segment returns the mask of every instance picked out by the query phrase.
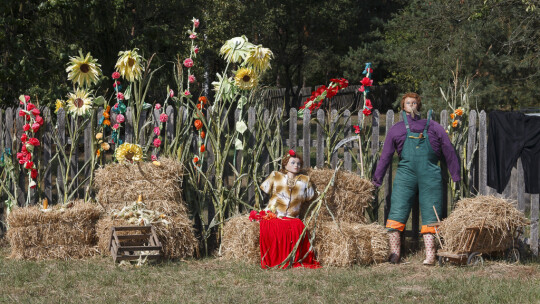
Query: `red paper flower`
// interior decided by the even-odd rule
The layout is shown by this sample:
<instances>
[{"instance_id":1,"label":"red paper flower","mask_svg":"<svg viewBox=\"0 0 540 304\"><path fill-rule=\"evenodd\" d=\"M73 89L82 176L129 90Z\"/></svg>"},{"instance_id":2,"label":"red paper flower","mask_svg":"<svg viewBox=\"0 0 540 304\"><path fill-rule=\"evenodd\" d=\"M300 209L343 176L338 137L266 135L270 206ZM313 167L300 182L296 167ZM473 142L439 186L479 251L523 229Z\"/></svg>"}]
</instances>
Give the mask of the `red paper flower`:
<instances>
[{"instance_id":1,"label":"red paper flower","mask_svg":"<svg viewBox=\"0 0 540 304\"><path fill-rule=\"evenodd\" d=\"M368 78L369 77L364 77L361 81L360 83L365 86L372 86L373 82L374 81Z\"/></svg>"},{"instance_id":2,"label":"red paper flower","mask_svg":"<svg viewBox=\"0 0 540 304\"><path fill-rule=\"evenodd\" d=\"M29 124L25 124L24 126L23 124L23 131L25 131L25 132L30 130L31 126Z\"/></svg>"},{"instance_id":3,"label":"red paper flower","mask_svg":"<svg viewBox=\"0 0 540 304\"><path fill-rule=\"evenodd\" d=\"M365 108L363 111L364 115L369 116L371 113L370 109Z\"/></svg>"},{"instance_id":4,"label":"red paper flower","mask_svg":"<svg viewBox=\"0 0 540 304\"><path fill-rule=\"evenodd\" d=\"M186 58L188 59L185 59L183 63L186 68L189 68L193 67L194 63L192 59L190 58Z\"/></svg>"},{"instance_id":5,"label":"red paper flower","mask_svg":"<svg viewBox=\"0 0 540 304\"><path fill-rule=\"evenodd\" d=\"M296 157L296 152L292 149L291 148L288 152L290 156L295 157Z\"/></svg>"},{"instance_id":6,"label":"red paper flower","mask_svg":"<svg viewBox=\"0 0 540 304\"><path fill-rule=\"evenodd\" d=\"M365 102L365 106L371 110L373 107L370 99L366 99Z\"/></svg>"},{"instance_id":7,"label":"red paper flower","mask_svg":"<svg viewBox=\"0 0 540 304\"><path fill-rule=\"evenodd\" d=\"M162 143L161 140L159 138L155 138L153 142L153 144L157 149L161 144Z\"/></svg>"},{"instance_id":8,"label":"red paper flower","mask_svg":"<svg viewBox=\"0 0 540 304\"><path fill-rule=\"evenodd\" d=\"M19 112L19 116L22 116L20 117L27 115L23 110L20 110Z\"/></svg>"},{"instance_id":9,"label":"red paper flower","mask_svg":"<svg viewBox=\"0 0 540 304\"><path fill-rule=\"evenodd\" d=\"M35 116L41 115L40 114L40 110L36 108L35 108L31 110L31 113Z\"/></svg>"},{"instance_id":10,"label":"red paper flower","mask_svg":"<svg viewBox=\"0 0 540 304\"><path fill-rule=\"evenodd\" d=\"M31 103L28 103L26 110L28 111L32 111L35 107L35 105Z\"/></svg>"},{"instance_id":11,"label":"red paper flower","mask_svg":"<svg viewBox=\"0 0 540 304\"><path fill-rule=\"evenodd\" d=\"M32 124L31 129L32 127L32 130L34 133L38 132L38 131L41 126L40 124L36 122L37 123Z\"/></svg>"},{"instance_id":12,"label":"red paper flower","mask_svg":"<svg viewBox=\"0 0 540 304\"><path fill-rule=\"evenodd\" d=\"M120 73L118 72L113 72L112 74L112 78L115 79L121 78L120 77Z\"/></svg>"},{"instance_id":13,"label":"red paper flower","mask_svg":"<svg viewBox=\"0 0 540 304\"><path fill-rule=\"evenodd\" d=\"M360 134L361 129L360 128L358 125L353 125L354 130L355 134Z\"/></svg>"},{"instance_id":14,"label":"red paper flower","mask_svg":"<svg viewBox=\"0 0 540 304\"><path fill-rule=\"evenodd\" d=\"M32 179L36 179L38 176L38 170L36 169L31 169L31 177Z\"/></svg>"},{"instance_id":15,"label":"red paper flower","mask_svg":"<svg viewBox=\"0 0 540 304\"><path fill-rule=\"evenodd\" d=\"M40 116L36 116L35 118L35 122L41 125L43 125L44 121L42 117Z\"/></svg>"},{"instance_id":16,"label":"red paper flower","mask_svg":"<svg viewBox=\"0 0 540 304\"><path fill-rule=\"evenodd\" d=\"M339 86L334 86L336 87L330 88L328 89L327 92L326 98L331 98L337 94L339 90Z\"/></svg>"},{"instance_id":17,"label":"red paper flower","mask_svg":"<svg viewBox=\"0 0 540 304\"><path fill-rule=\"evenodd\" d=\"M28 169L32 169L32 168L34 164L32 161L27 161L25 164L25 168Z\"/></svg>"},{"instance_id":18,"label":"red paper flower","mask_svg":"<svg viewBox=\"0 0 540 304\"><path fill-rule=\"evenodd\" d=\"M26 142L28 137L27 136L26 134L22 134L21 137L21 142L25 143Z\"/></svg>"},{"instance_id":19,"label":"red paper flower","mask_svg":"<svg viewBox=\"0 0 540 304\"><path fill-rule=\"evenodd\" d=\"M40 144L39 140L36 138L30 138L28 141L29 144L33 146L39 146Z\"/></svg>"},{"instance_id":20,"label":"red paper flower","mask_svg":"<svg viewBox=\"0 0 540 304\"><path fill-rule=\"evenodd\" d=\"M125 100L123 99L125 98L123 93L119 92L118 94L117 92L117 99L121 100Z\"/></svg>"},{"instance_id":21,"label":"red paper flower","mask_svg":"<svg viewBox=\"0 0 540 304\"><path fill-rule=\"evenodd\" d=\"M159 118L160 120L160 122L164 123L168 121L168 115L164 113L162 113Z\"/></svg>"}]
</instances>

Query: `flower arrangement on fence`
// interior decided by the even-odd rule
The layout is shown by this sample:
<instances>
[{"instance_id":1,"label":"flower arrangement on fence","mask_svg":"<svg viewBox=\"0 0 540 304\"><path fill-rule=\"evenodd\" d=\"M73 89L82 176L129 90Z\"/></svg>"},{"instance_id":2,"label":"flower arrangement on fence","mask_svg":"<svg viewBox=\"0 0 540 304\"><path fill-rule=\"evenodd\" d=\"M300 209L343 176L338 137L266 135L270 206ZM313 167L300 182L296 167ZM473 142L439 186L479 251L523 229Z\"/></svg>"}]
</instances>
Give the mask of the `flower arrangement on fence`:
<instances>
[{"instance_id":1,"label":"flower arrangement on fence","mask_svg":"<svg viewBox=\"0 0 540 304\"><path fill-rule=\"evenodd\" d=\"M370 91L370 88L373 84L372 76L373 70L370 63L366 63L363 73L366 76L359 82L363 85L357 90L362 93L363 103L362 116L360 119L360 124L353 126L355 134L358 134L359 154L359 165L361 173L361 177L371 178L371 173L375 159L374 155L369 155L368 150L369 145L362 145L362 136L363 134L365 139L371 138L371 127L364 127L364 122L366 117L372 115L373 106L371 100L367 98Z\"/></svg>"},{"instance_id":2,"label":"flower arrangement on fence","mask_svg":"<svg viewBox=\"0 0 540 304\"><path fill-rule=\"evenodd\" d=\"M29 189L35 188L37 184L36 182L38 175L38 171L33 158L36 147L40 146L40 141L35 136L38 131L44 122L42 117L40 116L41 112L34 104L30 102L30 96L26 95L23 95L19 97L20 104L22 108L19 113L19 116L24 117L25 123L23 126L23 133L20 139L22 144L21 147L21 151L17 153L17 158L20 164L28 171L29 179ZM28 198L27 200L27 206L28 204Z\"/></svg>"}]
</instances>

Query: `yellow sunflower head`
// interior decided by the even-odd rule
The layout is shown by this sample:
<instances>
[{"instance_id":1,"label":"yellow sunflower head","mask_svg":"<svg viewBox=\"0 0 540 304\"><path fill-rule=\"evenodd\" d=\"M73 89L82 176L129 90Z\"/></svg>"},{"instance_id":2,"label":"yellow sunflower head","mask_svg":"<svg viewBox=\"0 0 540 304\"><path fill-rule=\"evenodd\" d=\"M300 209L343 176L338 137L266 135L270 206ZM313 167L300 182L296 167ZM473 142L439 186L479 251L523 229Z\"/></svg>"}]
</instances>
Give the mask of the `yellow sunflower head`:
<instances>
[{"instance_id":1,"label":"yellow sunflower head","mask_svg":"<svg viewBox=\"0 0 540 304\"><path fill-rule=\"evenodd\" d=\"M141 146L135 144L125 143L117 147L115 152L115 156L119 163L140 161L143 159L143 151L141 147Z\"/></svg>"},{"instance_id":2,"label":"yellow sunflower head","mask_svg":"<svg viewBox=\"0 0 540 304\"><path fill-rule=\"evenodd\" d=\"M272 59L273 55L272 51L268 48L263 48L261 44L253 47L248 58L246 60L247 64L257 73L263 73L266 69L270 68L270 60Z\"/></svg>"},{"instance_id":3,"label":"yellow sunflower head","mask_svg":"<svg viewBox=\"0 0 540 304\"><path fill-rule=\"evenodd\" d=\"M77 88L75 93L69 93L67 103L67 111L71 114L79 116L85 116L91 108L92 104L92 99L89 92L81 88Z\"/></svg>"},{"instance_id":4,"label":"yellow sunflower head","mask_svg":"<svg viewBox=\"0 0 540 304\"><path fill-rule=\"evenodd\" d=\"M131 82L135 81L140 79L145 68L142 65L143 58L137 53L138 49L137 48L127 51L123 51L119 52L119 58L115 66L116 70L121 74L123 78Z\"/></svg>"},{"instance_id":5,"label":"yellow sunflower head","mask_svg":"<svg viewBox=\"0 0 540 304\"><path fill-rule=\"evenodd\" d=\"M93 83L97 83L99 77L102 73L100 66L97 62L97 60L92 57L89 52L85 57L80 51L79 56L71 57L65 72L68 72L68 80L70 80L74 83L77 83L81 86L89 87Z\"/></svg>"},{"instance_id":6,"label":"yellow sunflower head","mask_svg":"<svg viewBox=\"0 0 540 304\"><path fill-rule=\"evenodd\" d=\"M235 85L239 88L243 90L251 90L257 85L258 81L256 73L250 68L240 68L236 73L234 78L235 82Z\"/></svg>"},{"instance_id":7,"label":"yellow sunflower head","mask_svg":"<svg viewBox=\"0 0 540 304\"><path fill-rule=\"evenodd\" d=\"M254 46L252 43L248 42L248 39L244 36L236 37L229 40L222 46L220 50L220 54L224 56L225 60L230 63L238 63L244 60L249 56L251 51Z\"/></svg>"},{"instance_id":8,"label":"yellow sunflower head","mask_svg":"<svg viewBox=\"0 0 540 304\"><path fill-rule=\"evenodd\" d=\"M62 108L63 108L65 104L63 100L57 99L55 103L55 109L54 113L56 113Z\"/></svg>"}]
</instances>

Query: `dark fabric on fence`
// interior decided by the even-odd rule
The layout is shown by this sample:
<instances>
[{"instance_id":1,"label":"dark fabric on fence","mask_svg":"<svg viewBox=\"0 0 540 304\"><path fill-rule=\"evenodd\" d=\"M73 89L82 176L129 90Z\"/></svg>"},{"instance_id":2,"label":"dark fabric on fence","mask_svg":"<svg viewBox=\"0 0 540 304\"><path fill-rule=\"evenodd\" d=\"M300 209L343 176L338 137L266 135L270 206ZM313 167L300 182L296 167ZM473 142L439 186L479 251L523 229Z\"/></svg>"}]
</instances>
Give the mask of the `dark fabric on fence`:
<instances>
[{"instance_id":1,"label":"dark fabric on fence","mask_svg":"<svg viewBox=\"0 0 540 304\"><path fill-rule=\"evenodd\" d=\"M517 160L521 156L524 173L525 185L525 192L533 194L540 194L540 117L536 116L529 116L519 112L512 112L494 111L489 114L488 140L487 149L487 185L497 190L498 193L502 193L509 181L511 176L512 167L516 166Z\"/></svg>"}]
</instances>

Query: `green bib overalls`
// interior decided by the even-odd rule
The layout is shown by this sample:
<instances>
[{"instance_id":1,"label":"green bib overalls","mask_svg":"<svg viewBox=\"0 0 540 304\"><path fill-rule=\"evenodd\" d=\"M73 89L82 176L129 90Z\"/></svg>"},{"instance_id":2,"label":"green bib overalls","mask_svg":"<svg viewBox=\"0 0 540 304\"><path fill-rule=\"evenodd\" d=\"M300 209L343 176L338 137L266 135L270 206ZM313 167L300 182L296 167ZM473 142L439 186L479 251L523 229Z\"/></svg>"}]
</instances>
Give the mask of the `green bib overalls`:
<instances>
[{"instance_id":1,"label":"green bib overalls","mask_svg":"<svg viewBox=\"0 0 540 304\"><path fill-rule=\"evenodd\" d=\"M442 181L441 170L438 164L439 160L432 148L427 133L432 113L431 109L428 113L427 123L422 133L415 133L411 132L405 112L402 112L407 133L394 181L391 199L391 206L386 227L393 231L403 231L410 212L415 195L418 189L422 224L422 233L433 233L434 228L425 226L438 221L432 206L435 206L438 214L441 214L442 208Z\"/></svg>"}]
</instances>

